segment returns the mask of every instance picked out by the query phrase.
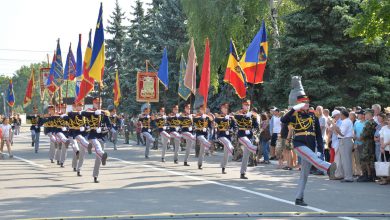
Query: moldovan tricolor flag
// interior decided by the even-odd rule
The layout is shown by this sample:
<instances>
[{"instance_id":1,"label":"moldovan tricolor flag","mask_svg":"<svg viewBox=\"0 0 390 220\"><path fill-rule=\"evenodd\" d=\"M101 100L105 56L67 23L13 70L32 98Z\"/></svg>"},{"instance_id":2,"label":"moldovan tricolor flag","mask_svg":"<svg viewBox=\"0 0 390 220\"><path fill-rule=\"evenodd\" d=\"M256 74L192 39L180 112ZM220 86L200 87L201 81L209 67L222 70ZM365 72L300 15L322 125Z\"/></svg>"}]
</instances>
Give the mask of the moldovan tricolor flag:
<instances>
[{"instance_id":1,"label":"moldovan tricolor flag","mask_svg":"<svg viewBox=\"0 0 390 220\"><path fill-rule=\"evenodd\" d=\"M246 75L248 83L258 84L263 82L263 76L267 60L268 54L268 46L265 22L263 21L260 29L251 43L247 49L246 53L243 56L240 61L240 65L244 71Z\"/></svg>"},{"instance_id":2,"label":"moldovan tricolor flag","mask_svg":"<svg viewBox=\"0 0 390 220\"><path fill-rule=\"evenodd\" d=\"M13 84L11 79L9 82L9 85L7 93L8 95L7 102L10 107L13 107L15 102L14 92L13 89Z\"/></svg>"},{"instance_id":3,"label":"moldovan tricolor flag","mask_svg":"<svg viewBox=\"0 0 390 220\"><path fill-rule=\"evenodd\" d=\"M230 46L230 51L224 79L224 82L229 83L235 90L237 95L242 99L246 97L246 88L247 86L246 77L238 61L239 60L235 46L232 40L231 39Z\"/></svg>"},{"instance_id":4,"label":"moldovan tricolor flag","mask_svg":"<svg viewBox=\"0 0 390 220\"><path fill-rule=\"evenodd\" d=\"M104 72L105 58L104 32L102 14L103 13L102 6L102 2L100 6L99 14L96 26L94 38L92 50L92 54L89 69L89 76L94 79L102 85L103 81L102 80Z\"/></svg>"}]
</instances>

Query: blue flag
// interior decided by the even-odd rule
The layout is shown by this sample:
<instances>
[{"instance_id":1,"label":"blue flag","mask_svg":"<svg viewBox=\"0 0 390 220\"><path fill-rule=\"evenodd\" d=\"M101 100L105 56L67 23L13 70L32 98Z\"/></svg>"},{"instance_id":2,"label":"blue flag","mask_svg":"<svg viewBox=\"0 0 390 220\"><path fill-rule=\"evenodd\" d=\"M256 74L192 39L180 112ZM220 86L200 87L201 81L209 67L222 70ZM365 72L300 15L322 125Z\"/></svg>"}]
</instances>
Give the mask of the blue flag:
<instances>
[{"instance_id":1,"label":"blue flag","mask_svg":"<svg viewBox=\"0 0 390 220\"><path fill-rule=\"evenodd\" d=\"M79 40L77 49L77 53L76 70L76 77L81 77L83 73L83 64L82 57L81 40L81 34L79 34Z\"/></svg>"},{"instance_id":2,"label":"blue flag","mask_svg":"<svg viewBox=\"0 0 390 220\"><path fill-rule=\"evenodd\" d=\"M260 29L254 38L251 43L248 47L246 51L245 63L246 62L252 62L257 63L262 60L259 60L259 55L261 51L260 47L262 42L267 42L266 35L265 23L266 22L262 21L262 25Z\"/></svg>"},{"instance_id":3,"label":"blue flag","mask_svg":"<svg viewBox=\"0 0 390 220\"><path fill-rule=\"evenodd\" d=\"M158 73L158 77L160 80L164 85L167 90L168 88L169 81L168 70L168 61L167 52L166 48L164 48L162 60L160 66Z\"/></svg>"},{"instance_id":4,"label":"blue flag","mask_svg":"<svg viewBox=\"0 0 390 220\"><path fill-rule=\"evenodd\" d=\"M64 72L64 80L74 80L76 76L76 63L70 44L69 49L69 51L67 56L66 61Z\"/></svg>"},{"instance_id":5,"label":"blue flag","mask_svg":"<svg viewBox=\"0 0 390 220\"><path fill-rule=\"evenodd\" d=\"M15 102L14 92L13 89L13 84L11 79L9 82L9 86L7 92L7 97L8 95L7 102L10 107L13 107Z\"/></svg>"},{"instance_id":6,"label":"blue flag","mask_svg":"<svg viewBox=\"0 0 390 220\"><path fill-rule=\"evenodd\" d=\"M76 80L75 90L76 94L75 98L76 97L77 99L78 94L79 96L80 88L81 80Z\"/></svg>"},{"instance_id":7,"label":"blue flag","mask_svg":"<svg viewBox=\"0 0 390 220\"><path fill-rule=\"evenodd\" d=\"M60 40L58 38L57 45L54 65L53 76L53 83L54 83L56 87L60 87L63 82L63 66L61 52L60 44Z\"/></svg>"}]
</instances>

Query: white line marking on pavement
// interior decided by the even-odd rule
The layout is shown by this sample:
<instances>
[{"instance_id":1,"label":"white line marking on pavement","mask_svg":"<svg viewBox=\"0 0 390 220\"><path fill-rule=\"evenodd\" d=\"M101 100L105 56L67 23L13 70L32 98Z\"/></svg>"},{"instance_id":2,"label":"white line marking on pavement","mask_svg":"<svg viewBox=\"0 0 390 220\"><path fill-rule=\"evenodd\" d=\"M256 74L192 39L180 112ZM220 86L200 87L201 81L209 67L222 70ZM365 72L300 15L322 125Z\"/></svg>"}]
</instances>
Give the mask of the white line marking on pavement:
<instances>
[{"instance_id":1,"label":"white line marking on pavement","mask_svg":"<svg viewBox=\"0 0 390 220\"><path fill-rule=\"evenodd\" d=\"M13 158L20 160L34 166L41 168L47 168L46 166L38 164L34 162L18 156L16 156L14 154ZM6 155L10 156L9 155L8 153L4 153L2 154Z\"/></svg>"},{"instance_id":2,"label":"white line marking on pavement","mask_svg":"<svg viewBox=\"0 0 390 220\"><path fill-rule=\"evenodd\" d=\"M266 194L254 191L240 187L235 186L221 183L219 182L207 180L199 177L195 177L184 173L179 172L153 166L152 165L140 164L128 161L113 157L109 158L115 160L125 163L133 165L140 165L144 167L149 168L156 170L165 172L195 180L202 181L207 183L221 186L234 189L252 194L283 203L295 206L295 203L287 200L276 197ZM311 210L317 212L325 212L323 213L330 212L325 210L310 206L300 206L298 207L303 208ZM344 217L337 217L339 218L349 220L355 220L358 218Z\"/></svg>"}]
</instances>

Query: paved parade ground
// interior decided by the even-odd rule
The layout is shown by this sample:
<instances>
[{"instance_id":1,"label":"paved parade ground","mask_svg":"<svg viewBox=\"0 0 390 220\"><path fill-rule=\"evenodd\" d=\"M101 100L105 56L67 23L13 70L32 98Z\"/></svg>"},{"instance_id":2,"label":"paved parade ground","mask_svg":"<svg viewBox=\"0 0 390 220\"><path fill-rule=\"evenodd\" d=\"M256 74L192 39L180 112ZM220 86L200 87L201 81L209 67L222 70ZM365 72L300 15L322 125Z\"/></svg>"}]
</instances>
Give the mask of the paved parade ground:
<instances>
[{"instance_id":1,"label":"paved parade ground","mask_svg":"<svg viewBox=\"0 0 390 220\"><path fill-rule=\"evenodd\" d=\"M123 145L123 140L119 140L118 150L114 151L110 143L106 147L109 157L107 165L102 167L99 178L100 183L93 183L92 170L95 155L87 155L82 172L83 177L77 177L70 165L72 153L69 148L68 158L63 169L48 160L48 137L41 135L41 147L39 153L35 154L31 144L29 133L26 131L15 138L13 147L15 158L0 160L0 219L49 218L75 217L81 219L89 218L142 219L156 218L161 219L253 219L262 218L285 219L294 218L317 219L334 219L339 216L343 219L390 219L390 185L382 186L372 183L342 183L338 181L330 181L324 176L310 176L304 200L311 206L299 207L294 205L295 194L299 172L276 169L276 165L260 165L256 167L250 167L247 174L248 180L239 179L240 162L229 162L226 175L222 175L219 166L222 153L218 152L214 155L205 157L204 169L198 171L193 153L190 157L190 167L184 167L182 162L183 154L179 156L179 164L173 164L172 149L168 151L165 163L160 162L161 150L152 150L150 159L144 160L144 147L135 145Z\"/></svg>"}]
</instances>

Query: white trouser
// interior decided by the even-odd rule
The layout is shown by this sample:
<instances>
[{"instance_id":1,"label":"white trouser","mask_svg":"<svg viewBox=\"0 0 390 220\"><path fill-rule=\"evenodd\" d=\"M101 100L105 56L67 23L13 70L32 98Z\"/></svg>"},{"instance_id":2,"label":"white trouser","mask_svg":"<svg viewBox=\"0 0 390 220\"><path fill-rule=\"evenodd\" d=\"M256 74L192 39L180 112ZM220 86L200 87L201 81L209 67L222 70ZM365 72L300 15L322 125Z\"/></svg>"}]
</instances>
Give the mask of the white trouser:
<instances>
[{"instance_id":1,"label":"white trouser","mask_svg":"<svg viewBox=\"0 0 390 220\"><path fill-rule=\"evenodd\" d=\"M228 138L224 137L221 137L217 139L223 144L224 148L224 155L221 162L221 168L225 168L228 162L229 156L230 155L232 155L234 148L231 142Z\"/></svg>"},{"instance_id":2,"label":"white trouser","mask_svg":"<svg viewBox=\"0 0 390 220\"><path fill-rule=\"evenodd\" d=\"M255 153L256 153L257 147L254 145L252 143L249 139L249 138L245 136L243 137L238 138L239 143L242 145L243 151L242 161L240 173L243 174L245 174L247 169L250 153L250 152Z\"/></svg>"},{"instance_id":3,"label":"white trouser","mask_svg":"<svg viewBox=\"0 0 390 220\"><path fill-rule=\"evenodd\" d=\"M169 141L171 137L166 131L162 131L161 133L160 131L160 135L162 144L162 157L164 160L166 151L168 144L169 146Z\"/></svg>"},{"instance_id":4,"label":"white trouser","mask_svg":"<svg viewBox=\"0 0 390 220\"><path fill-rule=\"evenodd\" d=\"M147 156L149 156L150 146L153 142L154 144L155 138L148 132L142 132L142 136L146 138L146 143L145 156L149 157Z\"/></svg>"},{"instance_id":5,"label":"white trouser","mask_svg":"<svg viewBox=\"0 0 390 220\"><path fill-rule=\"evenodd\" d=\"M188 160L191 150L195 145L196 141L196 139L195 135L194 135L189 132L184 132L183 131L182 136L186 141L186 152L184 160L184 162L188 162Z\"/></svg>"},{"instance_id":6,"label":"white trouser","mask_svg":"<svg viewBox=\"0 0 390 220\"><path fill-rule=\"evenodd\" d=\"M200 144L200 148L198 160L198 166L200 166L202 165L204 156L205 150L208 151L211 145L211 143L203 136L205 135L199 135L198 137L197 135L197 140L198 140Z\"/></svg>"},{"instance_id":7,"label":"white trouser","mask_svg":"<svg viewBox=\"0 0 390 220\"><path fill-rule=\"evenodd\" d=\"M101 163L101 159L102 159L104 153L106 153L103 150L104 146L104 142L100 140L96 139L91 139L89 140L95 150L96 157L95 159L95 163L93 171L93 177L98 177Z\"/></svg>"},{"instance_id":8,"label":"white trouser","mask_svg":"<svg viewBox=\"0 0 390 220\"><path fill-rule=\"evenodd\" d=\"M50 142L49 158L50 160L54 160L55 154L56 154L56 150L57 146L56 145L56 141L54 137L55 136L51 134L53 133L48 133L47 135L49 136Z\"/></svg>"}]
</instances>

